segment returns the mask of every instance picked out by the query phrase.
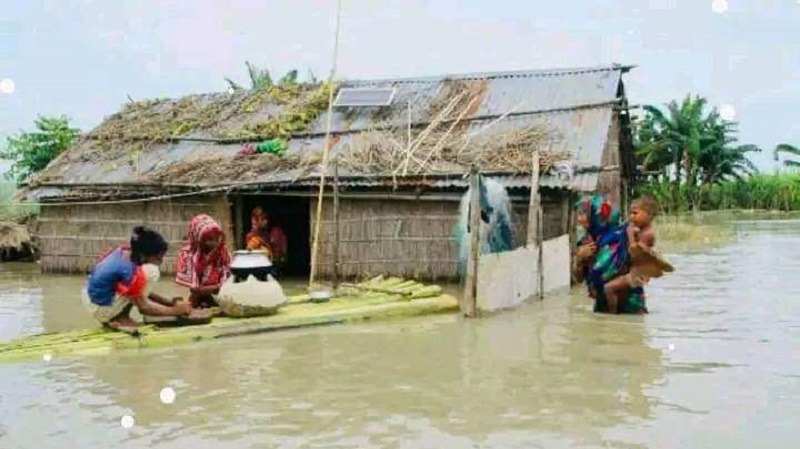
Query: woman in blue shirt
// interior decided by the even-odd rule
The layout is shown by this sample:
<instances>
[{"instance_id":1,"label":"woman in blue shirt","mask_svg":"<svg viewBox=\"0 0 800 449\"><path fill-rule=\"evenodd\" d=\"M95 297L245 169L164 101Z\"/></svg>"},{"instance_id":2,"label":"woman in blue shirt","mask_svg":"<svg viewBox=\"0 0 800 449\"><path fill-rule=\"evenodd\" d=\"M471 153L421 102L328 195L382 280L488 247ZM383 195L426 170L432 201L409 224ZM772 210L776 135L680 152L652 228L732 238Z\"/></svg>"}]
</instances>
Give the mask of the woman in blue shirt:
<instances>
[{"instance_id":1,"label":"woman in blue shirt","mask_svg":"<svg viewBox=\"0 0 800 449\"><path fill-rule=\"evenodd\" d=\"M134 331L138 325L129 315L131 308L135 306L143 315L158 316L187 316L193 311L189 301L180 301L174 302L149 291L160 275L158 268L168 248L167 242L158 232L139 225L133 231L129 245L123 245L105 254L95 266L90 274L84 296L84 302L97 320L108 327L126 331Z\"/></svg>"}]
</instances>

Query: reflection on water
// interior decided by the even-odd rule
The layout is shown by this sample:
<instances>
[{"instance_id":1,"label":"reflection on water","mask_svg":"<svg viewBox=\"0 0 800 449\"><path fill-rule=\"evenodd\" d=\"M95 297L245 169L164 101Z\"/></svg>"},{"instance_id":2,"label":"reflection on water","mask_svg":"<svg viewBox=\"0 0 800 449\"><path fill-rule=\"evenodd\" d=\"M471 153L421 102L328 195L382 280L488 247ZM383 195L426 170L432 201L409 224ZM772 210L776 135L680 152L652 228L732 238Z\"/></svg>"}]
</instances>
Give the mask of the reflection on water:
<instances>
[{"instance_id":1,"label":"reflection on water","mask_svg":"<svg viewBox=\"0 0 800 449\"><path fill-rule=\"evenodd\" d=\"M471 321L449 316L252 336L166 350L120 352L106 356L0 366L0 447L60 448L153 447L157 448L326 447L380 448L555 447L793 447L800 389L800 353L795 349L800 331L800 287L795 280L800 264L800 222L737 222L732 243L700 253L669 254L679 274L655 282L649 290L650 316L595 316L580 290L484 319ZM0 337L91 325L79 309L80 278L39 276L26 266L0 266ZM174 405L161 404L158 391L169 385L178 393ZM137 419L134 428L125 431L118 421L127 413Z\"/></svg>"}]
</instances>

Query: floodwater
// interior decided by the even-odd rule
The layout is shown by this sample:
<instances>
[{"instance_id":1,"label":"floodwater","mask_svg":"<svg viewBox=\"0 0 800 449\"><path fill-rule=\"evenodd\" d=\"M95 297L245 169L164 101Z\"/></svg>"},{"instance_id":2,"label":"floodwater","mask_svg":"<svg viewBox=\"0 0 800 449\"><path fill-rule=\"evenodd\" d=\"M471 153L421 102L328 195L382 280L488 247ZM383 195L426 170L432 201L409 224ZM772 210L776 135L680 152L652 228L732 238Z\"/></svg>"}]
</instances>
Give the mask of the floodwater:
<instances>
[{"instance_id":1,"label":"floodwater","mask_svg":"<svg viewBox=\"0 0 800 449\"><path fill-rule=\"evenodd\" d=\"M450 316L276 333L168 349L120 352L103 356L0 365L0 448L330 448L607 448L797 448L800 384L800 220L735 222L730 242L668 255L678 273L653 282L648 291L650 316L605 316L592 314L590 304L580 289L477 321ZM33 265L0 265L0 340L43 331L56 331L93 325L79 306L80 277L39 276ZM176 400L164 405L158 395L163 387L175 389ZM132 428L122 428L120 419L127 414L135 419Z\"/></svg>"}]
</instances>

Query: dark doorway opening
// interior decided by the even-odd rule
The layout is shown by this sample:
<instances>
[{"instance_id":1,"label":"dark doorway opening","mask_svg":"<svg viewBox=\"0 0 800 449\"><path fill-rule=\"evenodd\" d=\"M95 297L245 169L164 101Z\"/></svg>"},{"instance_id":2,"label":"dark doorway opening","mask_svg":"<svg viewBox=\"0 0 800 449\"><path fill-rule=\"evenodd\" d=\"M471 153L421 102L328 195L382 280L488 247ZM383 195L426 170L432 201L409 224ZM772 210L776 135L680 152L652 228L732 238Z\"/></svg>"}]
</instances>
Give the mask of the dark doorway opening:
<instances>
[{"instance_id":1,"label":"dark doorway opening","mask_svg":"<svg viewBox=\"0 0 800 449\"><path fill-rule=\"evenodd\" d=\"M309 276L310 270L310 198L266 195L244 195L240 197L241 207L237 207L234 213L235 218L242 225L236 226L237 232L237 249L245 248L245 236L251 231L251 213L255 207L260 206L269 216L270 226L279 226L286 236L287 244L287 251L285 263L278 266L280 278Z\"/></svg>"}]
</instances>

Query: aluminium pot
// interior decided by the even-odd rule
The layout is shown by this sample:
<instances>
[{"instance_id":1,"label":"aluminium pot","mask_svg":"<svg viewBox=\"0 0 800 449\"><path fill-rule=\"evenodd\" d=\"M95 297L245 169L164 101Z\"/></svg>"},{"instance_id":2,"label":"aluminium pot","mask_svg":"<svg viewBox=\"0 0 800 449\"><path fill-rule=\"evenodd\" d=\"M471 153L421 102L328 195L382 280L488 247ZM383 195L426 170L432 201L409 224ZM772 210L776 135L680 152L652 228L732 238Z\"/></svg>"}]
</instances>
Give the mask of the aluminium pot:
<instances>
[{"instance_id":1,"label":"aluminium pot","mask_svg":"<svg viewBox=\"0 0 800 449\"><path fill-rule=\"evenodd\" d=\"M267 283L269 275L275 276L275 268L268 256L266 251L260 250L251 251L249 250L240 250L234 252L231 267L231 272L234 278L235 283L243 282L251 275L256 279Z\"/></svg>"}]
</instances>

